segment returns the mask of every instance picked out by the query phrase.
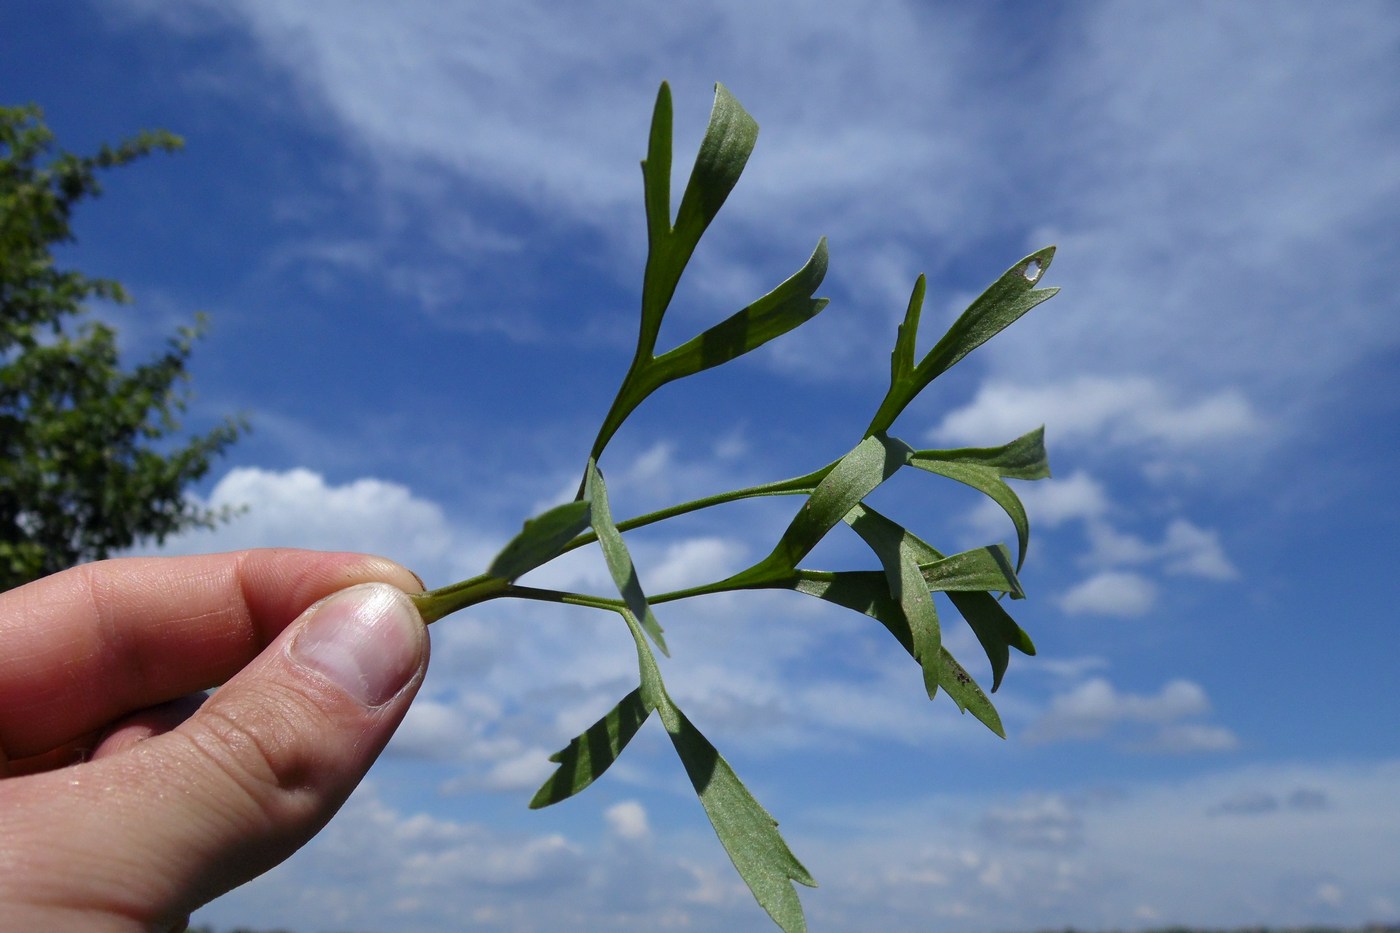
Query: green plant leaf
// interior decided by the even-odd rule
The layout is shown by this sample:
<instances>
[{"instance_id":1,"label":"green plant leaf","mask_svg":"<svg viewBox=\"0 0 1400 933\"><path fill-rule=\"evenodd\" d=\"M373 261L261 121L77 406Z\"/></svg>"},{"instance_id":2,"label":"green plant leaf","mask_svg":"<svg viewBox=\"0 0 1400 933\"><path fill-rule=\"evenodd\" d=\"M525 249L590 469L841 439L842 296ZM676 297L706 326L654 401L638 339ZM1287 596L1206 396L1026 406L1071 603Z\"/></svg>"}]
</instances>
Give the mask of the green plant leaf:
<instances>
[{"instance_id":1,"label":"green plant leaf","mask_svg":"<svg viewBox=\"0 0 1400 933\"><path fill-rule=\"evenodd\" d=\"M1017 532L1018 541L1017 570L1023 565L1029 541L1029 523L1023 504L1002 478L1033 480L1048 477L1050 473L1043 443L1043 428L1039 428L1001 447L914 451L909 460L911 466L956 480L981 491L998 503L1012 520Z\"/></svg>"},{"instance_id":2,"label":"green plant leaf","mask_svg":"<svg viewBox=\"0 0 1400 933\"><path fill-rule=\"evenodd\" d=\"M812 297L824 278L828 260L826 239L822 238L806 264L788 279L764 296L725 320L655 359L648 369L652 388L732 360L790 331L818 314L828 304L827 299Z\"/></svg>"},{"instance_id":3,"label":"green plant leaf","mask_svg":"<svg viewBox=\"0 0 1400 933\"><path fill-rule=\"evenodd\" d=\"M653 113L649 136L647 156L641 164L643 174L644 196L650 248L655 250L669 239L671 232L670 196L671 190L673 116L672 96L669 83L663 82L660 86Z\"/></svg>"},{"instance_id":4,"label":"green plant leaf","mask_svg":"<svg viewBox=\"0 0 1400 933\"><path fill-rule=\"evenodd\" d=\"M673 234L681 244L693 247L720 209L737 182L754 148L759 130L758 124L723 85L717 83L709 122L676 216Z\"/></svg>"},{"instance_id":5,"label":"green plant leaf","mask_svg":"<svg viewBox=\"0 0 1400 933\"><path fill-rule=\"evenodd\" d=\"M795 933L807 929L802 909L792 882L814 887L817 883L792 853L778 831L778 823L745 787L728 763L678 708L673 706L674 727L668 725L668 733L715 832L739 873L761 906L783 930Z\"/></svg>"},{"instance_id":6,"label":"green plant leaf","mask_svg":"<svg viewBox=\"0 0 1400 933\"><path fill-rule=\"evenodd\" d=\"M919 565L928 589L939 591L1005 592L1014 599L1024 598L1024 593L1012 567L1009 553L1003 545L992 545L973 549Z\"/></svg>"},{"instance_id":7,"label":"green plant leaf","mask_svg":"<svg viewBox=\"0 0 1400 933\"><path fill-rule=\"evenodd\" d=\"M1036 655L1036 649L1030 638L1017 624L994 597L985 592L965 592L949 591L948 597L972 629L986 653L993 670L993 693L998 689L1009 663L1009 647L1029 656Z\"/></svg>"},{"instance_id":8,"label":"green plant leaf","mask_svg":"<svg viewBox=\"0 0 1400 933\"><path fill-rule=\"evenodd\" d=\"M740 875L760 905L783 930L794 933L806 930L805 918L792 881L814 887L816 882L792 853L778 831L776 821L741 782L729 764L668 696L658 667L636 618L624 609L623 613L638 653L641 685L638 689L643 705L656 709L717 836Z\"/></svg>"},{"instance_id":9,"label":"green plant leaf","mask_svg":"<svg viewBox=\"0 0 1400 933\"><path fill-rule=\"evenodd\" d=\"M878 519L901 534L901 545L909 550L931 590L950 592L959 591L991 591L1008 593L1015 598L1022 598L1025 594L1011 566L1007 549L1001 545L986 546L947 556L916 536L866 505L860 504L855 514L867 514Z\"/></svg>"},{"instance_id":10,"label":"green plant leaf","mask_svg":"<svg viewBox=\"0 0 1400 933\"><path fill-rule=\"evenodd\" d=\"M664 313L699 240L737 182L757 140L758 125L723 85L717 84L710 119L673 224L669 215L672 153L672 106L669 86L663 83L654 108L647 157L642 164L649 235L649 254L643 283L642 322L635 365L651 358Z\"/></svg>"},{"instance_id":11,"label":"green plant leaf","mask_svg":"<svg viewBox=\"0 0 1400 933\"><path fill-rule=\"evenodd\" d=\"M591 524L590 506L587 501L574 501L551 509L525 522L522 530L498 554L486 573L508 581L512 581L558 556L572 539L589 528Z\"/></svg>"},{"instance_id":12,"label":"green plant leaf","mask_svg":"<svg viewBox=\"0 0 1400 933\"><path fill-rule=\"evenodd\" d=\"M961 711L970 712L1000 738L1006 738L1004 726L994 706L982 689L955 658L944 647L940 647L939 684L956 703Z\"/></svg>"},{"instance_id":13,"label":"green plant leaf","mask_svg":"<svg viewBox=\"0 0 1400 933\"><path fill-rule=\"evenodd\" d=\"M931 699L936 695L940 673L939 652L941 646L939 621L932 597L906 530L873 510L858 504L845 515L845 520L867 543L882 563L892 598L897 602L911 636L911 653L923 670L925 690Z\"/></svg>"},{"instance_id":14,"label":"green plant leaf","mask_svg":"<svg viewBox=\"0 0 1400 933\"><path fill-rule=\"evenodd\" d=\"M903 543L914 555L931 590L944 591L973 630L987 655L993 671L993 692L997 691L1009 663L1009 648L1013 647L1028 655L1035 655L1035 649L1029 637L1015 622L988 590L1016 593L1024 593L1009 566L1008 556L1003 548L980 548L947 557L917 537L905 531ZM883 605L873 604L867 607L840 603L879 619L891 628L891 619L877 613L886 610ZM849 589L849 583L846 588L834 590L833 597L844 597L859 601L867 597ZM895 628L890 629L913 655L912 640L905 640ZM862 505L862 511L875 514L868 506Z\"/></svg>"},{"instance_id":15,"label":"green plant leaf","mask_svg":"<svg viewBox=\"0 0 1400 933\"><path fill-rule=\"evenodd\" d=\"M604 479L595 462L590 459L586 473L584 499L591 504L591 521L611 575L628 609L635 617L663 654L670 656L663 637L663 631L653 612L643 591L634 565L621 535L613 522Z\"/></svg>"},{"instance_id":16,"label":"green plant leaf","mask_svg":"<svg viewBox=\"0 0 1400 933\"><path fill-rule=\"evenodd\" d=\"M897 329L896 343L891 355L891 385L898 385L913 378L915 365L917 334L921 310L926 291L926 277L921 273L917 279L907 306L905 320Z\"/></svg>"},{"instance_id":17,"label":"green plant leaf","mask_svg":"<svg viewBox=\"0 0 1400 933\"><path fill-rule=\"evenodd\" d=\"M912 451L903 441L880 434L867 437L843 457L823 478L799 511L769 556L753 568L740 574L738 578L759 577L795 570L800 560L810 552L827 532L839 522L867 495L904 465Z\"/></svg>"},{"instance_id":18,"label":"green plant leaf","mask_svg":"<svg viewBox=\"0 0 1400 933\"><path fill-rule=\"evenodd\" d=\"M595 439L590 455L596 461L621 424L651 392L668 381L732 359L789 330L820 312L826 301L810 298L825 272L826 250L824 241L803 269L768 295L676 350L660 366L654 350L665 314L680 279L702 235L734 187L755 145L759 126L722 84L718 84L708 125L673 225L670 216L673 111L669 86L663 82L654 107L646 159L642 163L649 245L642 290L641 319L636 352Z\"/></svg>"},{"instance_id":19,"label":"green plant leaf","mask_svg":"<svg viewBox=\"0 0 1400 933\"><path fill-rule=\"evenodd\" d=\"M1044 426L1031 431L1002 446L986 448L970 448L927 450L915 451L915 457L947 463L960 463L991 469L998 477L1026 480L1036 480L1051 477L1044 442Z\"/></svg>"},{"instance_id":20,"label":"green plant leaf","mask_svg":"<svg viewBox=\"0 0 1400 933\"><path fill-rule=\"evenodd\" d=\"M901 412L930 382L1038 304L1058 293L1058 288L1035 289L1053 259L1055 247L1046 247L1024 258L1005 273L976 299L916 366L910 367L924 292L923 280L916 283L897 342L892 364L891 386L866 431L867 435L887 431Z\"/></svg>"},{"instance_id":21,"label":"green plant leaf","mask_svg":"<svg viewBox=\"0 0 1400 933\"><path fill-rule=\"evenodd\" d=\"M891 597L888 577L881 571L851 571L831 573L800 571L790 579L775 584L859 612L881 622L911 656L915 656L914 638L908 618L898 601ZM1005 738L1004 727L993 704L967 672L941 644L934 663L924 667L926 688L929 666L935 671L937 683L963 711L971 713L999 737Z\"/></svg>"},{"instance_id":22,"label":"green plant leaf","mask_svg":"<svg viewBox=\"0 0 1400 933\"><path fill-rule=\"evenodd\" d=\"M652 708L642 699L642 690L638 686L604 716L549 759L560 766L539 789L529 805L532 810L557 803L584 790L608 769L650 715Z\"/></svg>"}]
</instances>

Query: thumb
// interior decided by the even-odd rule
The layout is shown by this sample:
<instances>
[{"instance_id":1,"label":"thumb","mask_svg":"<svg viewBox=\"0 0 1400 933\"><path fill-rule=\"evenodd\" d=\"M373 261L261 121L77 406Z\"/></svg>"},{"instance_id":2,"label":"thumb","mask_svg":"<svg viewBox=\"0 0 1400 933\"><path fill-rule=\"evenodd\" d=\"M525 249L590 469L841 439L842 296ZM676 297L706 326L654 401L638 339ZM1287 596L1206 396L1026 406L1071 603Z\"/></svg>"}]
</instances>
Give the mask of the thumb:
<instances>
[{"instance_id":1,"label":"thumb","mask_svg":"<svg viewBox=\"0 0 1400 933\"><path fill-rule=\"evenodd\" d=\"M178 923L188 912L283 861L325 825L365 774L405 714L427 668L428 640L424 624L407 595L389 584L368 583L337 592L310 607L246 668L211 696L196 713L171 732L142 741L127 752L43 776L59 783L45 801L41 784L26 788L48 805L28 810L47 842L26 867L29 899L89 918L102 913L144 930Z\"/></svg>"}]
</instances>

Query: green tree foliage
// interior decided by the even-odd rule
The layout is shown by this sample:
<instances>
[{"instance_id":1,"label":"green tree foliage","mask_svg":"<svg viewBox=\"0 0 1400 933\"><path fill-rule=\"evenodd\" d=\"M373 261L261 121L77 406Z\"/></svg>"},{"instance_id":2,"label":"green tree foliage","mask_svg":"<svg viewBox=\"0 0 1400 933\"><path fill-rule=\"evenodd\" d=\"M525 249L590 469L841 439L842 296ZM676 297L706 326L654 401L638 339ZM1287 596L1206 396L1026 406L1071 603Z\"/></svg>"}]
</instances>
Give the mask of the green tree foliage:
<instances>
[{"instance_id":1,"label":"green tree foliage","mask_svg":"<svg viewBox=\"0 0 1400 933\"><path fill-rule=\"evenodd\" d=\"M205 435L176 439L188 397L186 363L199 327L179 329L160 356L126 370L122 366L114 329L90 315L89 302L128 303L130 299L120 283L56 267L52 249L75 240L70 223L75 204L102 193L98 173L160 150L175 151L182 145L180 138L163 131L147 132L86 157L55 150L54 139L38 107L0 107L0 591L144 540L158 541L185 528L212 525L224 516L198 507L183 492L246 427L231 417Z\"/></svg>"}]
</instances>

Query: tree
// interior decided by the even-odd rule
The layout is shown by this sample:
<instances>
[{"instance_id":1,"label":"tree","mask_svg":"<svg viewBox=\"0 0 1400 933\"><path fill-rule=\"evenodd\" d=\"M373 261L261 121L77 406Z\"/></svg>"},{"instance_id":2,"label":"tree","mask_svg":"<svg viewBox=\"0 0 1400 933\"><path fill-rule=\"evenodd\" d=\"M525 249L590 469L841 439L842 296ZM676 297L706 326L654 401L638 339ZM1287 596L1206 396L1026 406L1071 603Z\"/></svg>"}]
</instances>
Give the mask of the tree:
<instances>
[{"instance_id":1,"label":"tree","mask_svg":"<svg viewBox=\"0 0 1400 933\"><path fill-rule=\"evenodd\" d=\"M39 107L0 107L0 591L146 540L159 541L186 528L211 526L227 516L200 507L184 492L247 427L239 418L228 418L208 433L181 440L179 419L188 402L186 361L204 323L178 329L162 355L124 370L113 328L92 316L89 302L130 303L129 295L118 281L91 278L55 265L53 247L76 240L69 222L76 203L102 193L98 173L158 151L178 151L183 141L166 131L147 132L88 157L57 151Z\"/></svg>"}]
</instances>

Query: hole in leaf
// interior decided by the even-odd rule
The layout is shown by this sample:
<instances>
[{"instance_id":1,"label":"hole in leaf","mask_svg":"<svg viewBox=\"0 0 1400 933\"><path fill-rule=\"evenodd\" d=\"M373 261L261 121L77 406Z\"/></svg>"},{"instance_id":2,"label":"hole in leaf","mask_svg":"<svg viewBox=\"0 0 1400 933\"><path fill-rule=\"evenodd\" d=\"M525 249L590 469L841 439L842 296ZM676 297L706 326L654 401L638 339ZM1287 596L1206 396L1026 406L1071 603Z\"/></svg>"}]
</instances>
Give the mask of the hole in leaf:
<instances>
[{"instance_id":1,"label":"hole in leaf","mask_svg":"<svg viewBox=\"0 0 1400 933\"><path fill-rule=\"evenodd\" d=\"M1025 264L1023 271L1024 277L1032 284L1036 283L1043 271L1043 266L1039 259L1030 259Z\"/></svg>"}]
</instances>

